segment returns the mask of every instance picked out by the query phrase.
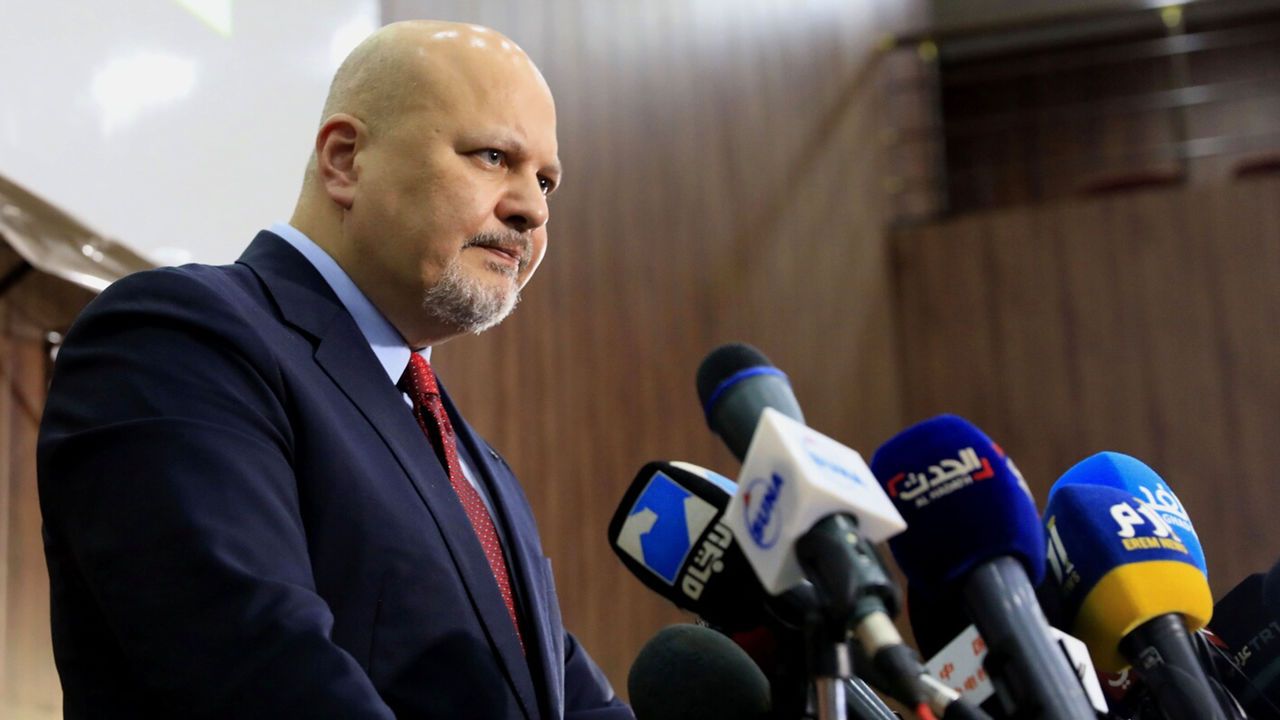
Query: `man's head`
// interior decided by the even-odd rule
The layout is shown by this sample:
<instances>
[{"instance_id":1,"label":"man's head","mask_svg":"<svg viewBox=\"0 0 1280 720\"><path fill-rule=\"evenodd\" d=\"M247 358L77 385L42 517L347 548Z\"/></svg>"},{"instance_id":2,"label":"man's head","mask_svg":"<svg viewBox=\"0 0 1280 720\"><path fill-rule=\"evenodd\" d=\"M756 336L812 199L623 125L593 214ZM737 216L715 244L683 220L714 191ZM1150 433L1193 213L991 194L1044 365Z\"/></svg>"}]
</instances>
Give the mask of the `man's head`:
<instances>
[{"instance_id":1,"label":"man's head","mask_svg":"<svg viewBox=\"0 0 1280 720\"><path fill-rule=\"evenodd\" d=\"M386 26L357 46L335 75L293 223L330 253L413 347L437 343L462 332L478 332L497 323L509 312L546 251L547 194L560 182L553 100L544 79L521 48L494 31L472 25L415 20Z\"/></svg>"}]
</instances>

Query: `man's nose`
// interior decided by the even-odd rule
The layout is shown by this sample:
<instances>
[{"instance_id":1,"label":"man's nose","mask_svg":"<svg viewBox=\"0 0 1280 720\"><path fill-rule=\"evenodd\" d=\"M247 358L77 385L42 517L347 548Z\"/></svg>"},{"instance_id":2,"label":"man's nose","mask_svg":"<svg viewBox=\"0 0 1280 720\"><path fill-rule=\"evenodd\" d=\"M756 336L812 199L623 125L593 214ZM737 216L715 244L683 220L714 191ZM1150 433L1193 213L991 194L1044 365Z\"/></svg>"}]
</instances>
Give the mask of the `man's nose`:
<instances>
[{"instance_id":1,"label":"man's nose","mask_svg":"<svg viewBox=\"0 0 1280 720\"><path fill-rule=\"evenodd\" d=\"M549 212L546 197L543 193L540 180L536 177L521 177L512 178L496 210L500 219L509 227L522 232L534 230L546 224L549 218Z\"/></svg>"}]
</instances>

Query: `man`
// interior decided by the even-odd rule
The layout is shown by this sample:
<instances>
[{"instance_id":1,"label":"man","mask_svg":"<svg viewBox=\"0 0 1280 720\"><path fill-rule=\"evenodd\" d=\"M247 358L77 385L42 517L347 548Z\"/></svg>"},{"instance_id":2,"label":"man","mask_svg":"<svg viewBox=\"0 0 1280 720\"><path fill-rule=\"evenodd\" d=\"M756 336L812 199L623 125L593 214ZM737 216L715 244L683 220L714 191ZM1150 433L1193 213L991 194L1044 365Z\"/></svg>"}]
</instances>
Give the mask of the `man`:
<instances>
[{"instance_id":1,"label":"man","mask_svg":"<svg viewBox=\"0 0 1280 720\"><path fill-rule=\"evenodd\" d=\"M547 198L560 180L553 101L543 78L520 48L493 31L468 25L415 21L387 26L354 50L335 77L292 222L259 234L234 266L186 266L135 275L114 284L82 314L60 352L39 440L39 479L52 598L54 647L69 717L475 718L630 717L586 652L563 630L551 576L525 496L503 460L467 426L436 382L427 362L430 347L457 335L491 327L508 313L546 251Z\"/></svg>"}]
</instances>

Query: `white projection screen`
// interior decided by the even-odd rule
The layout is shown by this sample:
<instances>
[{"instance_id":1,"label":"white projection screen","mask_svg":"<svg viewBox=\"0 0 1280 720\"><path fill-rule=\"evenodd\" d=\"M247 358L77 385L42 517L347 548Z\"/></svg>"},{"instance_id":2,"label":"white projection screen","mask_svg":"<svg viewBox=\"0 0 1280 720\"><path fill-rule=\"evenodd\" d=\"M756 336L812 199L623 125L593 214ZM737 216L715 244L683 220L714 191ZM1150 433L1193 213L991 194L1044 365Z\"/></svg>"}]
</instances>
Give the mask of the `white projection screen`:
<instances>
[{"instance_id":1,"label":"white projection screen","mask_svg":"<svg viewBox=\"0 0 1280 720\"><path fill-rule=\"evenodd\" d=\"M259 228L290 217L331 75L346 52L381 24L379 2L369 0L6 0L0 13L0 174L52 202L104 235L119 240L159 264L233 261Z\"/></svg>"}]
</instances>

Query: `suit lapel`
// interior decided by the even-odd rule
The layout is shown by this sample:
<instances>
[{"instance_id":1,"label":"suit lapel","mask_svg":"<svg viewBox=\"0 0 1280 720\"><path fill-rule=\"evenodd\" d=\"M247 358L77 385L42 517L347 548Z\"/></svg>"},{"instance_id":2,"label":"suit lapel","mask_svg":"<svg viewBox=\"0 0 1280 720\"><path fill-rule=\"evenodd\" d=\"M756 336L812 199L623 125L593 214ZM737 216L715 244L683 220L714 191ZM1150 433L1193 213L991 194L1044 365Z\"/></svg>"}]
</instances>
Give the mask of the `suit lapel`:
<instances>
[{"instance_id":1,"label":"suit lapel","mask_svg":"<svg viewBox=\"0 0 1280 720\"><path fill-rule=\"evenodd\" d=\"M560 718L563 706L563 639L559 630L560 623L553 621L548 603L551 592L547 585L546 564L527 499L514 475L497 453L488 446L460 416L447 393L442 386L442 398L454 424L456 433L472 458L493 502L496 522L504 529L507 542L507 561L518 590L517 595L521 602L526 625L522 626L528 652L537 654L535 659L541 666L542 697L550 704L547 715ZM513 646L514 653L519 653L519 646Z\"/></svg>"},{"instance_id":2,"label":"suit lapel","mask_svg":"<svg viewBox=\"0 0 1280 720\"><path fill-rule=\"evenodd\" d=\"M381 437L402 468L437 525L492 647L496 648L509 681L529 718L538 716L532 677L510 625L510 620L479 541L445 473L402 396L388 378L357 325L317 271L295 249L271 233L261 232L238 261L252 268L271 293L284 318L316 339L315 360Z\"/></svg>"}]
</instances>

